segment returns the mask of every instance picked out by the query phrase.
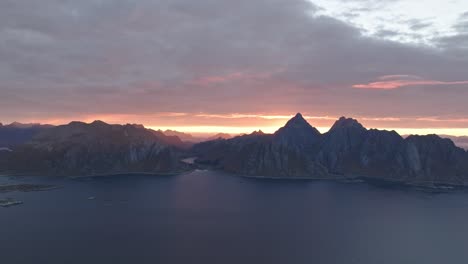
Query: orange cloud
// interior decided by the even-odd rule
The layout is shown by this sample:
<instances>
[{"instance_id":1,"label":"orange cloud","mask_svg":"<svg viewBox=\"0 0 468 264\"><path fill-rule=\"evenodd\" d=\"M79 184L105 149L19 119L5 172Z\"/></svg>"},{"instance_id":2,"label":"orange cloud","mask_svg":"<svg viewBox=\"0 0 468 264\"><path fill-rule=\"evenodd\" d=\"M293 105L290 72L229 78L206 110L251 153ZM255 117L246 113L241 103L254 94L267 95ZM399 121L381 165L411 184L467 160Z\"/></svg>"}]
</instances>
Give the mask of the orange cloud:
<instances>
[{"instance_id":1,"label":"orange cloud","mask_svg":"<svg viewBox=\"0 0 468 264\"><path fill-rule=\"evenodd\" d=\"M437 122L455 122L468 123L468 118L456 118L446 119L435 117L421 117L423 118L418 118L415 120L420 121Z\"/></svg>"},{"instance_id":2,"label":"orange cloud","mask_svg":"<svg viewBox=\"0 0 468 264\"><path fill-rule=\"evenodd\" d=\"M397 89L402 87L411 86L423 86L446 85L453 85L468 84L468 81L451 81L449 82L445 81L427 80L422 78L418 76L410 75L386 75L378 78L378 81L365 84L357 84L352 86L353 88L364 89L381 89L386 90Z\"/></svg>"}]
</instances>

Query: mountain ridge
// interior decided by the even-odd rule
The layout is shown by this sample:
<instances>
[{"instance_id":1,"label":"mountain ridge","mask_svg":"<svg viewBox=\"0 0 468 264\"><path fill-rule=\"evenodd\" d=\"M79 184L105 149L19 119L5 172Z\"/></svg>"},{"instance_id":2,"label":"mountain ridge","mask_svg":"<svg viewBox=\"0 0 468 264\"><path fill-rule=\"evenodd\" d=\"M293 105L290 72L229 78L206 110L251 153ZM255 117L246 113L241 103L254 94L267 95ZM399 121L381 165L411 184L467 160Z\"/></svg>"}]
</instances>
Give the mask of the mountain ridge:
<instances>
[{"instance_id":1,"label":"mountain ridge","mask_svg":"<svg viewBox=\"0 0 468 264\"><path fill-rule=\"evenodd\" d=\"M64 176L83 176L104 174L137 173L171 173L184 171L189 169L187 165L180 162L180 157L185 152L183 143L178 137L166 136L160 132L145 128L141 125L130 124L122 125L111 125L98 120L91 123L73 121L68 124L57 126L41 131L22 144L13 147L11 152L3 153L0 159L0 172L11 174L22 174Z\"/></svg>"},{"instance_id":2,"label":"mountain ridge","mask_svg":"<svg viewBox=\"0 0 468 264\"><path fill-rule=\"evenodd\" d=\"M194 153L199 156L198 163L239 174L286 178L295 177L329 179L358 176L416 184L446 184L463 185L468 183L468 152L458 147L449 139L444 139L436 135L402 137L394 131L372 129L368 130L355 119L342 117L337 121L328 132L321 134L303 119L302 115L298 114L273 134L256 136L255 142L248 138L236 137L229 140L214 142L206 142L198 144L193 147Z\"/></svg>"},{"instance_id":3,"label":"mountain ridge","mask_svg":"<svg viewBox=\"0 0 468 264\"><path fill-rule=\"evenodd\" d=\"M108 174L137 172L142 173L176 173L195 168L180 161L184 158L196 156L195 166L204 168L208 167L248 176L258 176L282 178L337 179L361 177L394 181L419 185L443 184L464 185L468 183L468 152L458 147L449 139L444 139L436 135L402 137L394 131L367 129L355 119L343 117L337 120L328 132L322 134L298 113L274 133L265 135L261 130L227 139L220 138L195 144L188 144L176 136L169 136L160 131L149 129L137 124L113 125L98 120L89 123L75 121L65 125L42 128L12 147L6 146L10 151L0 151L0 172L5 174L34 173L45 175L81 175ZM27 130L32 128L13 128L17 130Z\"/></svg>"}]
</instances>

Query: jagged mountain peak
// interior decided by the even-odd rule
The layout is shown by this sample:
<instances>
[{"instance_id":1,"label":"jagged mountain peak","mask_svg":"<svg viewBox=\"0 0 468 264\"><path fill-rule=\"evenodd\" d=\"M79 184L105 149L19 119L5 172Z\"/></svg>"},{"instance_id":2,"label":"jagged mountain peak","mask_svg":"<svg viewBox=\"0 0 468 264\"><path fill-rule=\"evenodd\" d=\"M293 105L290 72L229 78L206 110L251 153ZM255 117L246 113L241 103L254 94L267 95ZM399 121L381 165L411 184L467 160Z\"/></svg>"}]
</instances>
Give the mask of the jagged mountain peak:
<instances>
[{"instance_id":1,"label":"jagged mountain peak","mask_svg":"<svg viewBox=\"0 0 468 264\"><path fill-rule=\"evenodd\" d=\"M309 130L311 133L316 134L320 134L318 130L309 124L304 118L301 113L298 113L286 123L284 127L280 128L276 133L280 133L285 131L288 130L298 130L296 129Z\"/></svg>"},{"instance_id":2,"label":"jagged mountain peak","mask_svg":"<svg viewBox=\"0 0 468 264\"><path fill-rule=\"evenodd\" d=\"M125 126L133 127L134 128L145 129L144 125L140 124L137 124L133 123L135 124L128 124Z\"/></svg>"},{"instance_id":3,"label":"jagged mountain peak","mask_svg":"<svg viewBox=\"0 0 468 264\"><path fill-rule=\"evenodd\" d=\"M330 131L331 131L342 128L352 128L365 129L362 124L361 124L355 119L342 116L337 120L331 128Z\"/></svg>"},{"instance_id":4,"label":"jagged mountain peak","mask_svg":"<svg viewBox=\"0 0 468 264\"><path fill-rule=\"evenodd\" d=\"M265 135L265 133L261 130L257 130L259 131L254 131L249 135Z\"/></svg>"},{"instance_id":5,"label":"jagged mountain peak","mask_svg":"<svg viewBox=\"0 0 468 264\"><path fill-rule=\"evenodd\" d=\"M303 118L302 114L300 112L296 113L297 114L293 117L296 118Z\"/></svg>"},{"instance_id":6,"label":"jagged mountain peak","mask_svg":"<svg viewBox=\"0 0 468 264\"><path fill-rule=\"evenodd\" d=\"M303 117L300 113L298 113L286 123L286 125L274 133L274 136L283 144L303 145L304 146L313 144L318 141L321 135L319 131L308 123Z\"/></svg>"},{"instance_id":7,"label":"jagged mountain peak","mask_svg":"<svg viewBox=\"0 0 468 264\"><path fill-rule=\"evenodd\" d=\"M298 113L286 123L285 127L295 127L306 126L310 126L310 125L304 118L301 113Z\"/></svg>"}]
</instances>

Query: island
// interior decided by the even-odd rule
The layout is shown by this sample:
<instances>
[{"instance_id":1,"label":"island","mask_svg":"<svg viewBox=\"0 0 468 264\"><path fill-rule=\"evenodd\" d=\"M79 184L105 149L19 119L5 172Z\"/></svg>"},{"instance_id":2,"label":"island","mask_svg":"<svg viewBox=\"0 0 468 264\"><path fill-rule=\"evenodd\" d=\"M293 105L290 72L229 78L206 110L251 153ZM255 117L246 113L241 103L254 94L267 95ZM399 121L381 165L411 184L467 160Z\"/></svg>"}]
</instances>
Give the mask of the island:
<instances>
[{"instance_id":1,"label":"island","mask_svg":"<svg viewBox=\"0 0 468 264\"><path fill-rule=\"evenodd\" d=\"M9 207L22 204L24 202L16 200L15 200L11 198L6 198L8 199L0 199L0 206L3 207Z\"/></svg>"}]
</instances>

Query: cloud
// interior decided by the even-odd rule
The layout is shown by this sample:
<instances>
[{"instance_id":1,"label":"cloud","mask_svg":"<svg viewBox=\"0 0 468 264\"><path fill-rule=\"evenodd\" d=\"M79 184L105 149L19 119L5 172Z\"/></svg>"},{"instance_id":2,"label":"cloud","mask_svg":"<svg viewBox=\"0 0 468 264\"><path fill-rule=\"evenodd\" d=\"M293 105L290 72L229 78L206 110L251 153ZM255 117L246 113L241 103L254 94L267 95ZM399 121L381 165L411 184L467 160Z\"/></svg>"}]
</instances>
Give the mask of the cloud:
<instances>
[{"instance_id":1,"label":"cloud","mask_svg":"<svg viewBox=\"0 0 468 264\"><path fill-rule=\"evenodd\" d=\"M464 12L466 13L461 14L455 22L452 27L454 32L448 36L441 36L434 39L434 40L438 47L444 49L453 56L461 58L461 57L468 58L468 12Z\"/></svg>"},{"instance_id":2,"label":"cloud","mask_svg":"<svg viewBox=\"0 0 468 264\"><path fill-rule=\"evenodd\" d=\"M463 13L460 15L460 18L461 20L468 19L468 11Z\"/></svg>"},{"instance_id":3,"label":"cloud","mask_svg":"<svg viewBox=\"0 0 468 264\"><path fill-rule=\"evenodd\" d=\"M314 116L365 116L370 112L377 118L419 116L451 115L468 116L468 110L465 106L468 90L460 85L452 85L451 89L438 89L433 85L425 85L427 89L396 89L369 93L363 89L351 89L355 84L368 85L371 81L388 82L377 77L397 73L418 76L425 76L425 80L465 80L468 69L468 58L461 48L465 40L462 34L434 37L435 46L389 40L388 36L368 34L368 28L346 20L339 16L320 11L320 1L290 0L142 0L138 1L120 0L44 1L26 0L0 0L0 106L0 119L4 122L17 120L76 119L89 116L112 115L126 119L124 115L150 123L153 113L181 113L221 115L261 113L268 115L288 116L299 111ZM185 124L197 122L191 114L182 118ZM376 8L365 13L376 16L385 10ZM396 81L407 82L416 82L400 76ZM384 15L389 26L392 12ZM390 6L396 3L379 1ZM368 1L358 3L364 7ZM402 34L398 27L395 34Z\"/></svg>"},{"instance_id":4,"label":"cloud","mask_svg":"<svg viewBox=\"0 0 468 264\"><path fill-rule=\"evenodd\" d=\"M419 20L417 19L415 20L410 20L409 22L409 26L411 30L416 31L428 28L432 26L433 26L433 22L428 22L423 20Z\"/></svg>"},{"instance_id":5,"label":"cloud","mask_svg":"<svg viewBox=\"0 0 468 264\"><path fill-rule=\"evenodd\" d=\"M381 29L375 33L375 37L376 36L380 38L388 38L397 37L402 33L394 30Z\"/></svg>"},{"instance_id":6,"label":"cloud","mask_svg":"<svg viewBox=\"0 0 468 264\"><path fill-rule=\"evenodd\" d=\"M203 76L198 78L194 80L189 81L188 84L203 86L218 85L235 82L239 82L260 81L265 80L271 78L275 74L280 72L283 70L278 70L273 72L248 72L242 71L234 72L226 74L213 76Z\"/></svg>"},{"instance_id":7,"label":"cloud","mask_svg":"<svg viewBox=\"0 0 468 264\"><path fill-rule=\"evenodd\" d=\"M444 81L426 80L422 78L417 76L407 75L389 75L385 76L379 77L379 81L369 83L365 84L359 84L353 85L353 88L366 89L380 89L387 90L396 89L408 86L434 86L463 85L468 85L468 81Z\"/></svg>"}]
</instances>

